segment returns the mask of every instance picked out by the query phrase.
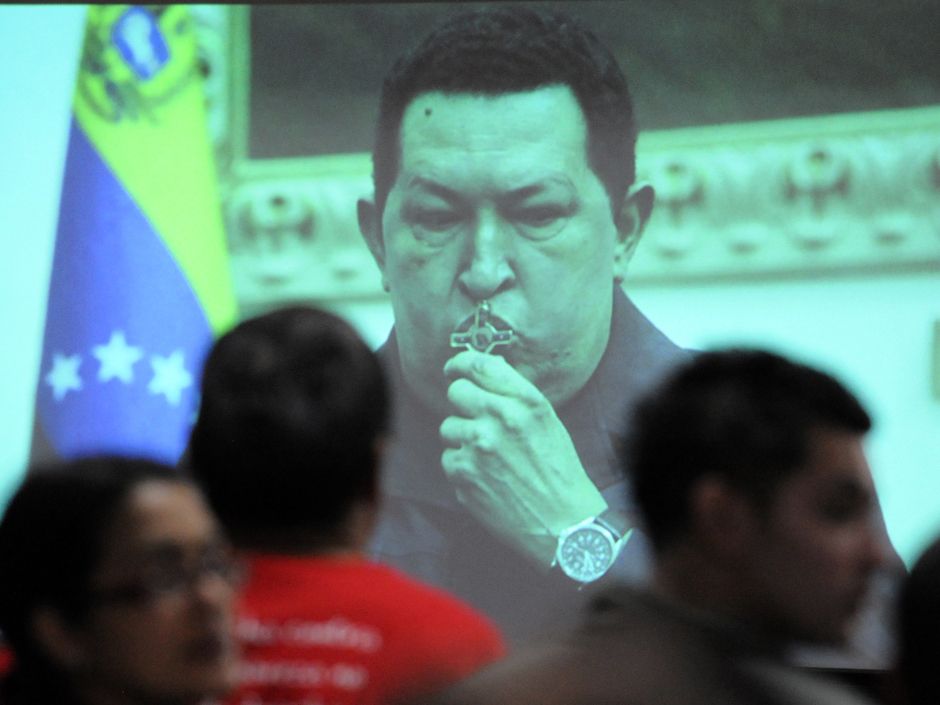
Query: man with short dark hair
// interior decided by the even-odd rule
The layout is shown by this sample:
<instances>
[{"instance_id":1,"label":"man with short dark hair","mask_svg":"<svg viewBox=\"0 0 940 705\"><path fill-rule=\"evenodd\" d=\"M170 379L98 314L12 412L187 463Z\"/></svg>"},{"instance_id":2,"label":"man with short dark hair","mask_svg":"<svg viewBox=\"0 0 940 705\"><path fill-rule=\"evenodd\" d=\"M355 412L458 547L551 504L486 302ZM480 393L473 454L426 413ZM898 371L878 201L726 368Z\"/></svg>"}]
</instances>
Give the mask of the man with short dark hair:
<instances>
[{"instance_id":1,"label":"man with short dark hair","mask_svg":"<svg viewBox=\"0 0 940 705\"><path fill-rule=\"evenodd\" d=\"M569 637L531 650L480 674L448 694L447 705L483 702L496 705L537 701L549 705L589 702L669 705L673 703L858 703L856 694L788 663L788 650L798 643L843 644L870 588L870 579L891 551L877 522L875 489L861 443L872 422L856 398L830 375L765 351L732 350L704 353L682 367L641 401L631 421L631 439L623 456L654 552L652 581L648 591L620 585L599 594L581 627Z\"/></svg>"},{"instance_id":2,"label":"man with short dark hair","mask_svg":"<svg viewBox=\"0 0 940 705\"><path fill-rule=\"evenodd\" d=\"M192 470L236 545L248 557L248 581L239 610L239 636L243 646L242 682L230 703L387 703L428 693L462 677L505 653L501 636L486 618L452 597L365 558L364 551L377 515L380 460L385 446L388 409L386 383L378 359L348 324L330 313L296 305L243 322L216 341L204 368L199 415L190 442Z\"/></svg>"},{"instance_id":3,"label":"man with short dark hair","mask_svg":"<svg viewBox=\"0 0 940 705\"><path fill-rule=\"evenodd\" d=\"M636 579L646 576L646 543L638 531L614 451L622 433L620 419L631 400L686 356L635 308L619 287L652 206L652 188L634 182L636 130L628 87L614 57L589 30L570 17L515 6L463 13L447 21L393 66L383 86L374 154L374 199L359 202L359 222L391 297L396 327L382 350L395 390L398 427L388 459L383 516L374 545L377 556L462 596L494 617L512 639L522 640L572 617L588 592L581 588L607 575Z\"/></svg>"}]
</instances>

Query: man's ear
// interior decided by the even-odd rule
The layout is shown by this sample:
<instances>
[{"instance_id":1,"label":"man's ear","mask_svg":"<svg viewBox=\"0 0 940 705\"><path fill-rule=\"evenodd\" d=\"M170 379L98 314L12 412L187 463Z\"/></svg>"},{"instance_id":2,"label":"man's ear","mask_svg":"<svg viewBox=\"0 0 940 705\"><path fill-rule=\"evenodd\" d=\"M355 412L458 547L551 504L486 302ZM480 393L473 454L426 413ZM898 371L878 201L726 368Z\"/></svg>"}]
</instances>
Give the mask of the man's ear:
<instances>
[{"instance_id":1,"label":"man's ear","mask_svg":"<svg viewBox=\"0 0 940 705\"><path fill-rule=\"evenodd\" d=\"M87 661L87 655L85 647L75 628L69 626L58 611L50 607L38 607L31 617L31 625L34 638L52 661L67 671L73 671L78 669Z\"/></svg>"},{"instance_id":2,"label":"man's ear","mask_svg":"<svg viewBox=\"0 0 940 705\"><path fill-rule=\"evenodd\" d=\"M748 497L717 476L709 475L700 479L692 490L690 497L690 530L697 543L708 551L715 559L735 563L745 556L751 542L757 534L754 506Z\"/></svg>"},{"instance_id":3,"label":"man's ear","mask_svg":"<svg viewBox=\"0 0 940 705\"><path fill-rule=\"evenodd\" d=\"M382 235L380 217L375 202L370 199L362 198L357 201L357 216L359 229L381 273L383 290L389 291L385 270L385 249Z\"/></svg>"},{"instance_id":4,"label":"man's ear","mask_svg":"<svg viewBox=\"0 0 940 705\"><path fill-rule=\"evenodd\" d=\"M647 183L635 183L628 191L622 208L616 220L618 239L615 249L614 258L614 278L618 283L622 282L626 275L626 270L652 211L655 195L653 187Z\"/></svg>"}]
</instances>

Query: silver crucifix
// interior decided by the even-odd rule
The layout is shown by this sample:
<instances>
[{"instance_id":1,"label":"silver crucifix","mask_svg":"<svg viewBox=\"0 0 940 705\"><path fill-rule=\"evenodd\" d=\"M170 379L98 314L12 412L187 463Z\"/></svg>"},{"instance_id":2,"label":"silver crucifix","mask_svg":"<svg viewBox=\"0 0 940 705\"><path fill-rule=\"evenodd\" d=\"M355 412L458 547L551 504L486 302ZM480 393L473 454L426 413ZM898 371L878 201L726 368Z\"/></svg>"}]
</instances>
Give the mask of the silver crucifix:
<instances>
[{"instance_id":1,"label":"silver crucifix","mask_svg":"<svg viewBox=\"0 0 940 705\"><path fill-rule=\"evenodd\" d=\"M490 353L498 346L509 346L517 339L511 327L504 321L491 313L489 301L485 300L478 304L476 311L458 324L450 335L450 347L472 349L485 353Z\"/></svg>"}]
</instances>

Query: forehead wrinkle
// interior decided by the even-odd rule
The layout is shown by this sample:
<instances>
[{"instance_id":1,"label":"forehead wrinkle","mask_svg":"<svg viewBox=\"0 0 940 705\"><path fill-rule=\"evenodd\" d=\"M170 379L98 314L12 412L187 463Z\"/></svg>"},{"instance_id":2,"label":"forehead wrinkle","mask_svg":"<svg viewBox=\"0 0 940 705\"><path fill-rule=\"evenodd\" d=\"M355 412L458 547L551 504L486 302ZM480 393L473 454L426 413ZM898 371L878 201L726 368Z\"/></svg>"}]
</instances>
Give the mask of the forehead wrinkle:
<instances>
[{"instance_id":1,"label":"forehead wrinkle","mask_svg":"<svg viewBox=\"0 0 940 705\"><path fill-rule=\"evenodd\" d=\"M588 139L587 125L579 104L567 86L551 86L532 90L492 96L469 93L450 94L438 92L423 93L405 108L399 134L399 174L448 174L452 169L458 178L474 167L492 173L486 166L495 165L499 178L518 181L511 188L526 185L534 168L546 164L545 179L558 170L565 174L591 170L587 153ZM549 124L545 119L549 114L554 118ZM450 183L452 178L438 180ZM431 116L425 111L432 108Z\"/></svg>"},{"instance_id":2,"label":"forehead wrinkle","mask_svg":"<svg viewBox=\"0 0 940 705\"><path fill-rule=\"evenodd\" d=\"M437 181L433 178L419 175L412 175L406 182L406 190L411 191L424 191L449 201L459 200L459 192L455 189L441 182Z\"/></svg>"},{"instance_id":3,"label":"forehead wrinkle","mask_svg":"<svg viewBox=\"0 0 940 705\"><path fill-rule=\"evenodd\" d=\"M506 198L510 200L521 201L526 199L543 193L550 190L554 187L559 187L567 191L575 191L574 185L570 178L566 174L560 173L545 176L529 184L510 189L505 194Z\"/></svg>"},{"instance_id":4,"label":"forehead wrinkle","mask_svg":"<svg viewBox=\"0 0 940 705\"><path fill-rule=\"evenodd\" d=\"M565 190L565 195L573 194L575 190L574 184L568 175L560 172L550 174L520 186L509 187L502 189L492 189L497 200L508 202L518 202L543 193L557 187ZM458 202L464 200L464 194L460 189L449 186L431 177L420 175L413 175L408 178L405 186L408 191L424 191L451 202Z\"/></svg>"}]
</instances>

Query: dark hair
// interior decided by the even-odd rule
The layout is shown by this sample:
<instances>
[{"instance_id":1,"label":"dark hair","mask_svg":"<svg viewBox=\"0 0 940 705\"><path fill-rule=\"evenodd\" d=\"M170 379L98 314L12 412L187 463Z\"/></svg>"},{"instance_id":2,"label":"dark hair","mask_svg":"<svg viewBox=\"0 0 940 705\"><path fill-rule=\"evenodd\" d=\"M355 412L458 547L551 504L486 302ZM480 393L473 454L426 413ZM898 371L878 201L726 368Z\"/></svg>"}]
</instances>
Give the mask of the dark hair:
<instances>
[{"instance_id":1,"label":"dark hair","mask_svg":"<svg viewBox=\"0 0 940 705\"><path fill-rule=\"evenodd\" d=\"M525 7L499 7L461 13L444 22L409 53L398 59L384 79L373 156L373 171L376 205L379 217L384 210L386 199L400 169L400 131L403 114L412 100L423 93L434 92L494 95L529 91L553 85L568 85L579 103L587 122L588 163L605 185L615 217L620 211L626 194L635 177L636 128L628 86L614 56L589 29L575 19L559 13L541 13Z\"/></svg>"},{"instance_id":2,"label":"dark hair","mask_svg":"<svg viewBox=\"0 0 940 705\"><path fill-rule=\"evenodd\" d=\"M926 705L940 702L940 663L937 656L940 639L940 538L936 538L919 557L901 587L898 606L898 675L911 705Z\"/></svg>"},{"instance_id":3,"label":"dark hair","mask_svg":"<svg viewBox=\"0 0 940 705\"><path fill-rule=\"evenodd\" d=\"M829 374L762 350L733 349L699 354L676 371L638 403L630 420L631 427L624 462L632 478L633 490L654 547L661 548L687 528L690 493L697 480L706 475L718 475L759 503L769 502L780 482L799 468L807 459L812 431L819 429L843 430L863 434L871 428L871 418L851 392Z\"/></svg>"},{"instance_id":4,"label":"dark hair","mask_svg":"<svg viewBox=\"0 0 940 705\"><path fill-rule=\"evenodd\" d=\"M89 590L91 576L96 569L106 545L111 524L129 494L137 485L150 480L186 482L173 468L149 460L111 456L95 456L35 466L11 499L0 526L0 629L16 654L18 666L29 667L35 659L45 663L47 659L32 634L31 620L37 607L52 607L68 622L79 624L91 605Z\"/></svg>"},{"instance_id":5,"label":"dark hair","mask_svg":"<svg viewBox=\"0 0 940 705\"><path fill-rule=\"evenodd\" d=\"M192 471L221 520L237 543L255 535L290 534L310 529L327 534L339 527L354 499L374 496L377 467L375 441L387 430L388 406L386 383L378 359L348 323L330 313L305 306L291 306L243 322L217 340L208 357L203 374L201 406L190 444Z\"/></svg>"}]
</instances>

